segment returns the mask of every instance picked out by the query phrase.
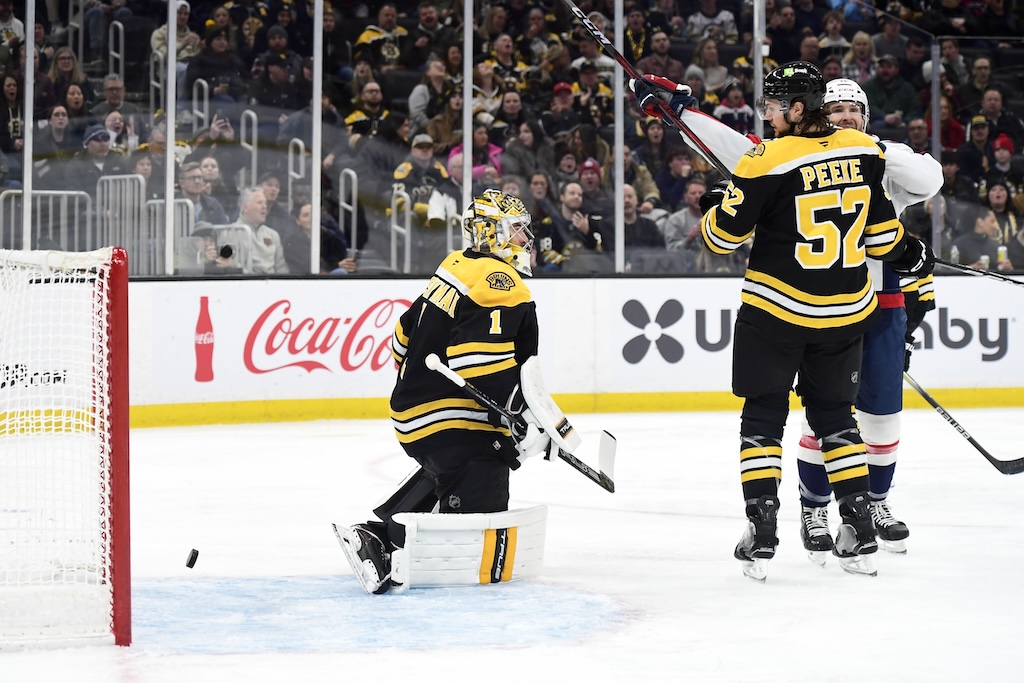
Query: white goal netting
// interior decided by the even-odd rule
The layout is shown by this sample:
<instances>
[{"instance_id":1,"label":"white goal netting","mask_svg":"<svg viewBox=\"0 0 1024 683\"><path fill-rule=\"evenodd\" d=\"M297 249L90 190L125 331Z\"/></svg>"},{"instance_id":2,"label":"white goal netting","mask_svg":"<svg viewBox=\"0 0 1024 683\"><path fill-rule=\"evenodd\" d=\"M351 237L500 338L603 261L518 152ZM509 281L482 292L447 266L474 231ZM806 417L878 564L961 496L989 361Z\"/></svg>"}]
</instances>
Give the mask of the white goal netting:
<instances>
[{"instance_id":1,"label":"white goal netting","mask_svg":"<svg viewBox=\"0 0 1024 683\"><path fill-rule=\"evenodd\" d=\"M0 251L0 536L0 642L109 637L115 632L114 548L118 490L112 422L111 368L118 355L128 351L112 347L111 288L114 249L85 253Z\"/></svg>"}]
</instances>

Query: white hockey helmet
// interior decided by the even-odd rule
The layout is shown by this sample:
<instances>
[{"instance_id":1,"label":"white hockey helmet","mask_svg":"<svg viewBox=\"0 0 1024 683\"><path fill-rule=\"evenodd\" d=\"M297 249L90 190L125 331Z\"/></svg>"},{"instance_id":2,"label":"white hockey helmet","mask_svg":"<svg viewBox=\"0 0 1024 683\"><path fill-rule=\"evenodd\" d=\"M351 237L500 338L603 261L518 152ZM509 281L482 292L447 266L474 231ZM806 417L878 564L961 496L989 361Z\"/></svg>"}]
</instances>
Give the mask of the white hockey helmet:
<instances>
[{"instance_id":1,"label":"white hockey helmet","mask_svg":"<svg viewBox=\"0 0 1024 683\"><path fill-rule=\"evenodd\" d=\"M861 132L865 132L869 119L869 106L866 94L857 82L849 79L841 78L829 81L826 85L826 90L824 101L828 113L828 104L836 102L852 102L858 104L862 111L862 119Z\"/></svg>"},{"instance_id":2,"label":"white hockey helmet","mask_svg":"<svg viewBox=\"0 0 1024 683\"><path fill-rule=\"evenodd\" d=\"M494 256L504 261L525 275L532 275L531 256L534 237L530 227L532 221L529 211L519 198L496 189L488 189L475 198L463 216L463 229L466 237L476 251Z\"/></svg>"}]
</instances>

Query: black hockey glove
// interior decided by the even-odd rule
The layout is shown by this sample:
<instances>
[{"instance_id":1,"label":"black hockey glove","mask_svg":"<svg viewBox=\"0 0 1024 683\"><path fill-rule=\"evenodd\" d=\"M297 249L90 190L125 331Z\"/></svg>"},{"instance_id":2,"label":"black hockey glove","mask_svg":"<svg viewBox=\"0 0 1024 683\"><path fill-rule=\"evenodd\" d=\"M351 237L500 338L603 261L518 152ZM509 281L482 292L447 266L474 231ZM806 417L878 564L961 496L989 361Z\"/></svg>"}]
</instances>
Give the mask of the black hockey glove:
<instances>
[{"instance_id":1,"label":"black hockey glove","mask_svg":"<svg viewBox=\"0 0 1024 683\"><path fill-rule=\"evenodd\" d=\"M905 238L905 246L903 254L895 260L888 263L897 274L908 275L919 277L923 277L931 273L935 264L935 258L929 247L920 239L907 234Z\"/></svg>"},{"instance_id":2,"label":"black hockey glove","mask_svg":"<svg viewBox=\"0 0 1024 683\"><path fill-rule=\"evenodd\" d=\"M911 357L914 347L914 342L912 339L905 341L905 351L903 371L908 373L910 365Z\"/></svg>"},{"instance_id":3,"label":"black hockey glove","mask_svg":"<svg viewBox=\"0 0 1024 683\"><path fill-rule=\"evenodd\" d=\"M678 84L671 80L663 77L651 74L645 74L641 79L628 79L628 87L638 100L641 109L645 115L659 118L666 124L675 126L671 118L665 116L659 105L659 99L664 101L677 116L681 117L684 110L696 106L697 100L693 97L691 88L684 84Z\"/></svg>"},{"instance_id":4,"label":"black hockey glove","mask_svg":"<svg viewBox=\"0 0 1024 683\"><path fill-rule=\"evenodd\" d=\"M702 214L706 214L712 208L720 205L725 198L730 181L728 180L720 180L710 189L705 192L699 200L699 204Z\"/></svg>"}]
</instances>

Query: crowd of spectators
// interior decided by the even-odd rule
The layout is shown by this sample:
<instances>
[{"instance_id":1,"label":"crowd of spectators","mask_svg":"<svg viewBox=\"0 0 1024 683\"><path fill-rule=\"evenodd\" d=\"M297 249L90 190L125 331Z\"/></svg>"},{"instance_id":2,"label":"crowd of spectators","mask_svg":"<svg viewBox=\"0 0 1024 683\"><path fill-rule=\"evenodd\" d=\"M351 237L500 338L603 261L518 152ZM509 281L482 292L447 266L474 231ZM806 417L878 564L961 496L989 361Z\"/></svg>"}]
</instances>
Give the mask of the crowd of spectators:
<instances>
[{"instance_id":1,"label":"crowd of spectators","mask_svg":"<svg viewBox=\"0 0 1024 683\"><path fill-rule=\"evenodd\" d=\"M700 239L698 197L720 177L658 120L644 118L630 97L625 120L615 121L614 63L557 1L477 2L472 55L462 55L462 3L454 0L372 3L355 0L327 0L324 7L322 195L322 274L358 272L359 255L387 254L392 211L409 212L415 272L432 270L446 244L444 229L459 225L463 181L474 188L509 187L522 194L535 220L537 272L607 272L613 267L616 200L624 204L626 254L657 249L678 256L674 272L743 272L743 254L724 260L705 252ZM241 222L253 228L253 273L306 272L313 206L285 183L288 144L296 138L313 150L313 0L177 0L173 40L163 1L84 0L82 17L66 17L66 3L39 2L32 43L36 57L35 93L23 96L26 30L11 0L0 0L0 64L3 104L0 108L0 185L17 188L31 171L35 189L95 192L98 177L129 173L144 175L147 198L159 198L167 174L175 178L178 195L192 201L208 247L210 225ZM980 241L994 268L1024 267L1024 99L1024 26L1004 0L894 0L883 3L839 0L766 0L765 70L797 58L817 63L827 77L857 80L869 97L870 132L940 158L947 181L937 199L908 209L903 218L908 227L930 240L932 212L942 212L944 253L957 239ZM701 110L744 134L754 132L753 3L741 0L650 0L625 3L625 54L641 70L690 84ZM107 72L108 26L115 20L158 56L176 50L179 130L169 136L163 111L148 111L148 70L138 77ZM258 115L259 175L244 188L237 184L248 161L237 132L246 109ZM338 211L338 172L351 168L360 180L356 225ZM611 37L615 19L611 0L580 0L576 4ZM206 127L190 130L194 85L205 81L212 113ZM936 39L941 47L939 114L933 117L930 50ZM24 160L24 106L36 111L32 160ZM72 19L84 29L85 54L75 54L67 28ZM616 156L622 158L627 189L617 200L612 194ZM471 149L464 149L462 108L472 108ZM164 169L167 138L175 139L176 168ZM233 273L235 265L212 246L211 259ZM616 126L625 130L626 147L612 150ZM940 127L941 150L932 149L932 121ZM472 60L472 83L463 82L463 61ZM469 155L472 178L462 179L462 160ZM976 206L992 209L992 221L977 216Z\"/></svg>"}]
</instances>

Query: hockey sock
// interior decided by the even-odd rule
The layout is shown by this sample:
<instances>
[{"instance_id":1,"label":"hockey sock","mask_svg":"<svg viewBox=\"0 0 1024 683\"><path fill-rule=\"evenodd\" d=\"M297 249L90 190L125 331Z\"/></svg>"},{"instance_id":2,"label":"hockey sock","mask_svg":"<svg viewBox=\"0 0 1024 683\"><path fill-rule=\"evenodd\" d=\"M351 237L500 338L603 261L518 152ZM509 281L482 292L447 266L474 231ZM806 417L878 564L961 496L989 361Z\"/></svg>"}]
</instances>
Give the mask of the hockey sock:
<instances>
[{"instance_id":1,"label":"hockey sock","mask_svg":"<svg viewBox=\"0 0 1024 683\"><path fill-rule=\"evenodd\" d=\"M815 507L827 505L832 498L832 489L829 482L818 440L813 435L804 433L801 437L797 454L797 460L799 480L799 489L801 501L804 505Z\"/></svg>"},{"instance_id":2,"label":"hockey sock","mask_svg":"<svg viewBox=\"0 0 1024 683\"><path fill-rule=\"evenodd\" d=\"M781 478L781 464L782 448L780 439L762 436L741 436L740 464L743 495L746 500L755 500L763 496L777 496L779 482Z\"/></svg>"},{"instance_id":3,"label":"hockey sock","mask_svg":"<svg viewBox=\"0 0 1024 683\"><path fill-rule=\"evenodd\" d=\"M872 458L870 452L867 457L868 461L869 477L870 480L869 493L871 500L884 500L887 496L893 479L895 468L895 463L884 465L876 465L871 462Z\"/></svg>"},{"instance_id":4,"label":"hockey sock","mask_svg":"<svg viewBox=\"0 0 1024 683\"><path fill-rule=\"evenodd\" d=\"M865 446L857 429L850 428L827 435L821 439L823 457L829 481L834 491L837 500L861 491L867 490L869 483Z\"/></svg>"}]
</instances>

